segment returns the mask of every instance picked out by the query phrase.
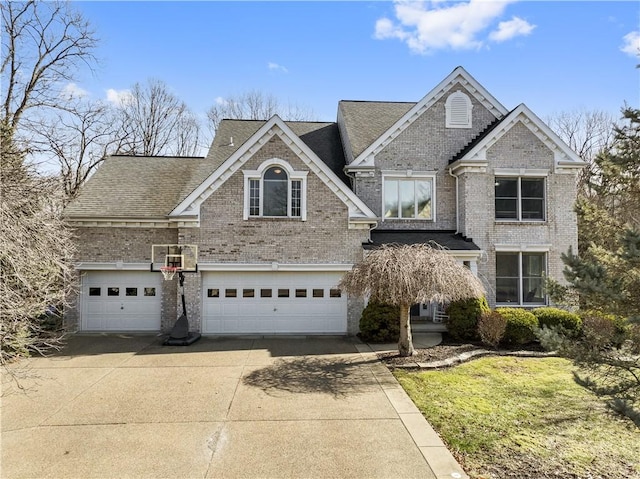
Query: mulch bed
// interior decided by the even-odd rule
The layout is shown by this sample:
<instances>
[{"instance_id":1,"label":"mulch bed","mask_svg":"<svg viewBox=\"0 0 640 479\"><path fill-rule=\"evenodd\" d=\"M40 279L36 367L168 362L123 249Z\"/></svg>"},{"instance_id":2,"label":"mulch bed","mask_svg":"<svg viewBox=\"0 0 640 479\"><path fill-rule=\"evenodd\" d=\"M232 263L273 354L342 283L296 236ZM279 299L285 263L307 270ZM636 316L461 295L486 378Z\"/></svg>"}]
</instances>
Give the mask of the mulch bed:
<instances>
[{"instance_id":1,"label":"mulch bed","mask_svg":"<svg viewBox=\"0 0 640 479\"><path fill-rule=\"evenodd\" d=\"M492 354L531 357L546 357L555 355L552 353L548 353L537 343L530 344L523 347L517 347L506 349L502 348L497 351L491 349L481 343L465 342L458 342L451 340L445 333L442 343L434 347L423 349L417 349L412 357L402 357L396 352L388 352L378 353L378 358L391 368L416 368L420 367L434 369L452 366L471 359Z\"/></svg>"}]
</instances>

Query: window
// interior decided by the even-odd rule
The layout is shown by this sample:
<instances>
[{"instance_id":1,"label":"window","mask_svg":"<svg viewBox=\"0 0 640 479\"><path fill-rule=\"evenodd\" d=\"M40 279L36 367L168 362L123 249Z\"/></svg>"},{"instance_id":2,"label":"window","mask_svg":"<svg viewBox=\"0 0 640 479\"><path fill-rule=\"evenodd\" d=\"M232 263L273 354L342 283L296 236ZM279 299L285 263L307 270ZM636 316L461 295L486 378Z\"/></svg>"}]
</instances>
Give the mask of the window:
<instances>
[{"instance_id":1,"label":"window","mask_svg":"<svg viewBox=\"0 0 640 479\"><path fill-rule=\"evenodd\" d=\"M89 290L89 296L100 296L101 294L101 288L99 287L90 287Z\"/></svg>"},{"instance_id":2,"label":"window","mask_svg":"<svg viewBox=\"0 0 640 479\"><path fill-rule=\"evenodd\" d=\"M260 292L260 296L263 298L271 298L272 296L272 290L270 289L261 289Z\"/></svg>"},{"instance_id":3,"label":"window","mask_svg":"<svg viewBox=\"0 0 640 479\"><path fill-rule=\"evenodd\" d=\"M313 289L312 294L314 298L323 298L324 296L324 289Z\"/></svg>"},{"instance_id":4,"label":"window","mask_svg":"<svg viewBox=\"0 0 640 479\"><path fill-rule=\"evenodd\" d=\"M219 298L220 296L220 290L216 288L211 288L207 289L207 297L212 298Z\"/></svg>"},{"instance_id":5,"label":"window","mask_svg":"<svg viewBox=\"0 0 640 479\"><path fill-rule=\"evenodd\" d=\"M280 161L268 160L257 171L244 171L245 179L245 208L244 219L251 217L282 217L299 218L306 221L306 209L305 204L306 198L305 189L307 172L297 172L284 162Z\"/></svg>"},{"instance_id":6,"label":"window","mask_svg":"<svg viewBox=\"0 0 640 479\"><path fill-rule=\"evenodd\" d=\"M506 252L497 252L496 257L496 302L521 305L536 305L545 304L545 295L543 290L544 274L546 267L546 253Z\"/></svg>"},{"instance_id":7,"label":"window","mask_svg":"<svg viewBox=\"0 0 640 479\"><path fill-rule=\"evenodd\" d=\"M235 289L225 289L225 298L236 298L237 296L237 290Z\"/></svg>"},{"instance_id":8,"label":"window","mask_svg":"<svg viewBox=\"0 0 640 479\"><path fill-rule=\"evenodd\" d=\"M472 103L469 97L460 91L457 91L449 95L445 103L446 125L447 128L472 128Z\"/></svg>"},{"instance_id":9,"label":"window","mask_svg":"<svg viewBox=\"0 0 640 479\"><path fill-rule=\"evenodd\" d=\"M252 298L255 296L254 289L243 289L243 298Z\"/></svg>"},{"instance_id":10,"label":"window","mask_svg":"<svg viewBox=\"0 0 640 479\"><path fill-rule=\"evenodd\" d=\"M329 293L330 298L339 298L342 296L341 291L340 289L330 289L330 295Z\"/></svg>"},{"instance_id":11,"label":"window","mask_svg":"<svg viewBox=\"0 0 640 479\"><path fill-rule=\"evenodd\" d=\"M125 296L137 296L138 294L138 289L134 287L128 287L126 288L125 289Z\"/></svg>"},{"instance_id":12,"label":"window","mask_svg":"<svg viewBox=\"0 0 640 479\"><path fill-rule=\"evenodd\" d=\"M545 220L545 183L544 178L515 177L496 177L495 182L495 218L499 220L512 220L516 221L539 220Z\"/></svg>"},{"instance_id":13,"label":"window","mask_svg":"<svg viewBox=\"0 0 640 479\"><path fill-rule=\"evenodd\" d=\"M434 178L424 178L416 179L385 177L384 182L384 217L387 219L411 219L434 220L433 201L433 190Z\"/></svg>"},{"instance_id":14,"label":"window","mask_svg":"<svg viewBox=\"0 0 640 479\"><path fill-rule=\"evenodd\" d=\"M289 289L278 289L278 298L288 298L289 296Z\"/></svg>"},{"instance_id":15,"label":"window","mask_svg":"<svg viewBox=\"0 0 640 479\"><path fill-rule=\"evenodd\" d=\"M119 296L119 288L117 287L108 287L107 290L107 295L110 296Z\"/></svg>"},{"instance_id":16,"label":"window","mask_svg":"<svg viewBox=\"0 0 640 479\"><path fill-rule=\"evenodd\" d=\"M144 290L144 296L147 297L152 297L156 296L156 288L154 287L145 287Z\"/></svg>"},{"instance_id":17,"label":"window","mask_svg":"<svg viewBox=\"0 0 640 479\"><path fill-rule=\"evenodd\" d=\"M307 296L307 290L305 289L296 289L295 292L295 297L298 298L306 298Z\"/></svg>"}]
</instances>

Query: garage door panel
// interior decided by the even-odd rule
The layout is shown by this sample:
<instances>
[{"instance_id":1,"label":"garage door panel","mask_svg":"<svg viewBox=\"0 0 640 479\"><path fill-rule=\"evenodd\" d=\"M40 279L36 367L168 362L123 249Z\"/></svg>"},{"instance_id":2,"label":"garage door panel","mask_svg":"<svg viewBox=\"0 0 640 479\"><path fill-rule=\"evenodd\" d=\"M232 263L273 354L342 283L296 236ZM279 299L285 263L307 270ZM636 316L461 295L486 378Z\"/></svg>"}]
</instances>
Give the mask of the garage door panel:
<instances>
[{"instance_id":1,"label":"garage door panel","mask_svg":"<svg viewBox=\"0 0 640 479\"><path fill-rule=\"evenodd\" d=\"M161 286L161 279L160 275L148 272L128 271L108 272L100 271L92 271L83 273L81 299L81 321L82 329L88 331L159 331L161 320L161 297L159 293Z\"/></svg>"},{"instance_id":2,"label":"garage door panel","mask_svg":"<svg viewBox=\"0 0 640 479\"><path fill-rule=\"evenodd\" d=\"M216 298L206 293L203 299L203 332L210 334L258 333L263 334L294 333L335 333L346 334L347 296L330 298L330 290L335 289L342 275L336 272L230 272L220 273L208 272L203 274L203 291L220 291ZM228 297L227 290L235 290L236 297Z\"/></svg>"}]
</instances>

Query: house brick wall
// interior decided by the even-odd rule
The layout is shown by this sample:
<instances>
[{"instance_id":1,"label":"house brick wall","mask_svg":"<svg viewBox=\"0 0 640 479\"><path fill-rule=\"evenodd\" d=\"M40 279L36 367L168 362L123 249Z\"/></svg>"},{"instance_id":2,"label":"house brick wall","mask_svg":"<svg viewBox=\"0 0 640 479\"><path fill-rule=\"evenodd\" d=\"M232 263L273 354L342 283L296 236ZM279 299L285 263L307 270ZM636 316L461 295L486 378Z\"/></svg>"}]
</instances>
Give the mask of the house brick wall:
<instances>
[{"instance_id":1,"label":"house brick wall","mask_svg":"<svg viewBox=\"0 0 640 479\"><path fill-rule=\"evenodd\" d=\"M577 224L576 215L573 209L576 196L576 174L554 174L554 161L553 152L524 125L519 122L488 149L486 154L488 165L486 173L470 172L461 174L459 179L460 219L460 231L475 242L485 252L478 265L478 273L485 284L491 306L495 306L495 266L496 244L513 245L524 251L528 245L550 245L547 257L548 275L563 283L565 282L562 272L564 267L560 257L570 246L577 249ZM546 182L546 222L508 222L495 220L495 168L516 168L547 169L549 173Z\"/></svg>"},{"instance_id":2,"label":"house brick wall","mask_svg":"<svg viewBox=\"0 0 640 479\"><path fill-rule=\"evenodd\" d=\"M275 136L264 145L233 175L202 203L200 210L200 228L180 228L178 242L186 244L199 244L199 263L264 263L294 264L357 263L362 257L362 243L369 238L369 230L348 229L348 208L298 157L282 140ZM297 171L309 171L307 179L307 220L283 218L250 218L243 221L244 181L242 170L256 170L266 160L275 158L286 161ZM202 283L198 274L188 278L187 299L190 306L189 318L199 327L202 318L200 286L196 286L194 282ZM349 331L355 335L362 306L362 301L349 298Z\"/></svg>"},{"instance_id":3,"label":"house brick wall","mask_svg":"<svg viewBox=\"0 0 640 479\"><path fill-rule=\"evenodd\" d=\"M451 88L451 93L459 90L469 96L473 104L472 115L472 128L445 128L445 105L448 94L441 98L401 133L375 157L375 171L373 177L356 177L356 193L377 215L382 216L382 170L394 170L400 173L410 170L417 171L436 171L436 221L412 220L399 219L381 221L377 229L456 229L455 192L455 179L448 174L447 168L450 160L476 136L495 120L495 116L472 96L461 84Z\"/></svg>"},{"instance_id":4,"label":"house brick wall","mask_svg":"<svg viewBox=\"0 0 640 479\"><path fill-rule=\"evenodd\" d=\"M162 228L97 227L80 227L74 229L76 251L73 259L74 263L86 262L107 263L121 262L125 263L151 263L151 245L156 244L170 244L177 243L178 237L178 229ZM177 281L162 281L161 302L161 326L163 331L170 330L181 311L181 306L178 300ZM79 318L81 275L92 270L75 271L73 279L73 292L69 297L69 306L65 310L65 325L71 331L79 329Z\"/></svg>"}]
</instances>

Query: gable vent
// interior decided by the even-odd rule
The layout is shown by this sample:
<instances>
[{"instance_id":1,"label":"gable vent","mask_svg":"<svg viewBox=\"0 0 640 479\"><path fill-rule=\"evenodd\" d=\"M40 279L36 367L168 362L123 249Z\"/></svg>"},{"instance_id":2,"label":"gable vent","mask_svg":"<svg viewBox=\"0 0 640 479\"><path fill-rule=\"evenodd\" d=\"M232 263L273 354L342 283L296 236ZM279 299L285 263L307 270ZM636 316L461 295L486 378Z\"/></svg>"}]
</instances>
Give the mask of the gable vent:
<instances>
[{"instance_id":1,"label":"gable vent","mask_svg":"<svg viewBox=\"0 0 640 479\"><path fill-rule=\"evenodd\" d=\"M446 116L446 128L471 128L472 124L472 114L471 116L472 105L471 101L467 95L459 91L457 91L449 95L445 104Z\"/></svg>"}]
</instances>

